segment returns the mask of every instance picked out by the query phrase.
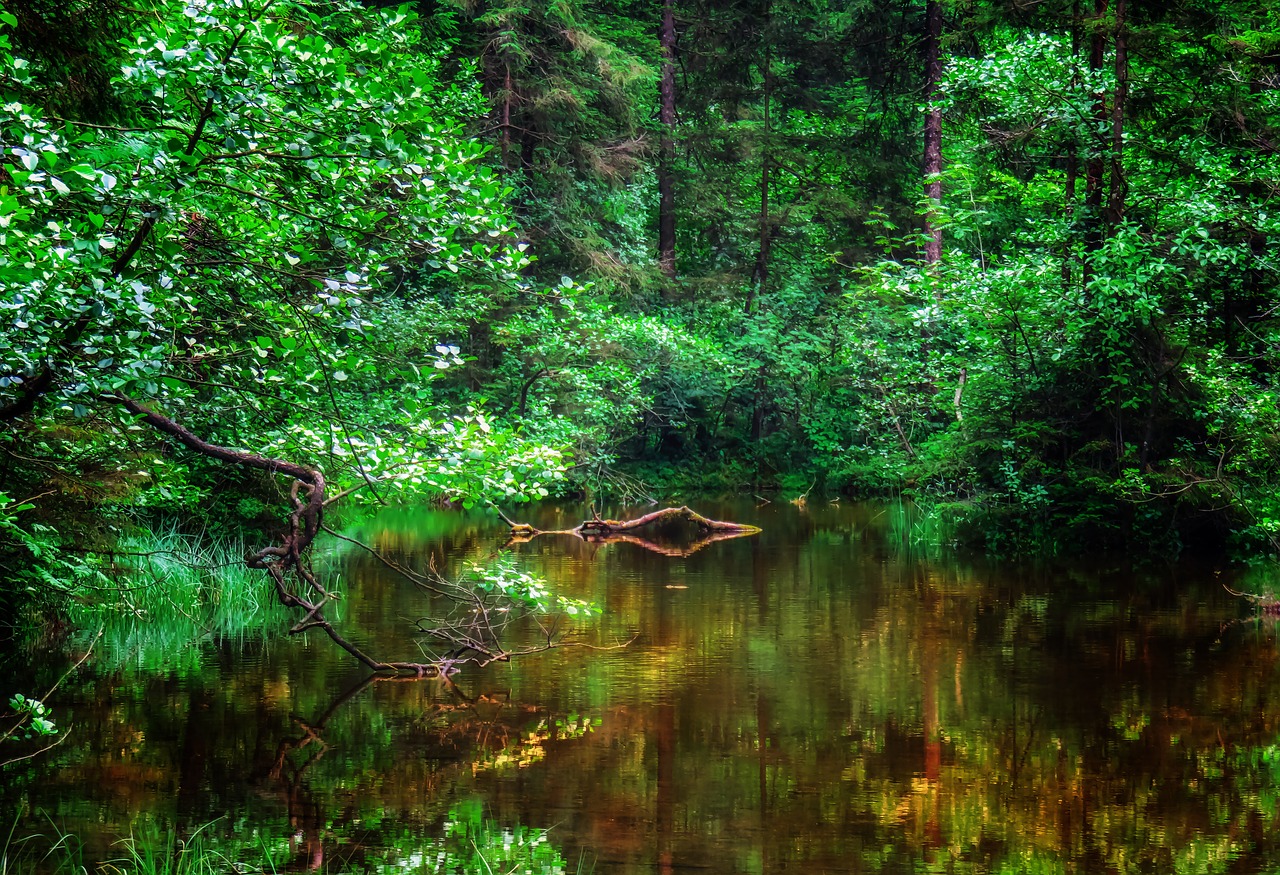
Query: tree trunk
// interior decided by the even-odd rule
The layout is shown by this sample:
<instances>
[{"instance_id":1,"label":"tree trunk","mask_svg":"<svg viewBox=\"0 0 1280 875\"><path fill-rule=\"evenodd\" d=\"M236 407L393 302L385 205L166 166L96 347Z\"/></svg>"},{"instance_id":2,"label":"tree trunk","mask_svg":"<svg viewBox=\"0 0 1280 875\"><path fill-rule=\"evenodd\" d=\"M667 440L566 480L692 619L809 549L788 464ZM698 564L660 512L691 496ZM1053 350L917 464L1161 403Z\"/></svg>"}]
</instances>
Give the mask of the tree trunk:
<instances>
[{"instance_id":1,"label":"tree trunk","mask_svg":"<svg viewBox=\"0 0 1280 875\"><path fill-rule=\"evenodd\" d=\"M770 159L767 144L763 156L759 186L760 196L760 206L758 222L759 230L759 245L756 269L756 284L749 293L745 309L749 314L752 310L756 291L761 295L766 294L770 264L770 247L771 243L769 195L770 183ZM768 137L768 127L767 120L769 108L769 101L766 93L765 108L766 121L765 130Z\"/></svg>"},{"instance_id":2,"label":"tree trunk","mask_svg":"<svg viewBox=\"0 0 1280 875\"><path fill-rule=\"evenodd\" d=\"M660 268L668 278L676 277L675 240L676 231L674 183L674 134L676 123L676 108L674 62L676 35L673 10L674 0L664 0L660 39L661 52L663 60L660 87L660 120L662 128L658 173L659 201L659 237L658 244Z\"/></svg>"},{"instance_id":3,"label":"tree trunk","mask_svg":"<svg viewBox=\"0 0 1280 875\"><path fill-rule=\"evenodd\" d=\"M1089 256L1101 248L1102 240L1103 177L1105 169L1104 145L1095 138L1089 145L1089 157L1086 166L1085 220L1086 224L1085 237L1086 256L1084 270L1084 279L1087 284L1090 275ZM1096 75L1101 72L1105 53L1105 37L1103 26L1107 10L1107 0L1095 0L1095 12L1092 23L1091 46L1089 63L1090 71ZM1097 91L1095 95L1094 116L1099 129L1103 129L1109 121L1105 91Z\"/></svg>"},{"instance_id":4,"label":"tree trunk","mask_svg":"<svg viewBox=\"0 0 1280 875\"><path fill-rule=\"evenodd\" d=\"M520 167L527 172L533 171L535 158L535 152L537 145L536 137L531 133L523 132L520 137L521 144Z\"/></svg>"},{"instance_id":5,"label":"tree trunk","mask_svg":"<svg viewBox=\"0 0 1280 875\"><path fill-rule=\"evenodd\" d=\"M1126 0L1116 0L1115 13L1115 56L1114 63L1116 83L1111 112L1111 174L1106 219L1109 226L1114 227L1123 219L1126 185L1123 174L1123 153L1124 123L1128 86L1127 38L1125 17L1126 11Z\"/></svg>"},{"instance_id":6,"label":"tree trunk","mask_svg":"<svg viewBox=\"0 0 1280 875\"><path fill-rule=\"evenodd\" d=\"M751 534L761 531L758 527L706 518L684 506L673 508L666 508L643 515L635 519L623 521L594 517L569 530L543 531L527 524L515 523L503 515L503 519L511 526L513 535L570 534L582 537L605 536L628 533L651 526L659 526L676 521L688 521L704 532L721 532Z\"/></svg>"},{"instance_id":7,"label":"tree trunk","mask_svg":"<svg viewBox=\"0 0 1280 875\"><path fill-rule=\"evenodd\" d=\"M771 165L771 101L773 82L771 70L771 48L766 37L762 69L763 77L763 110L761 146L761 171L759 184L760 202L758 221L758 233L759 247L754 273L755 284L749 289L744 309L748 313L752 312L755 294L765 295L767 288L770 265L771 227L769 198ZM766 4L765 15L766 28L769 20L770 6Z\"/></svg>"},{"instance_id":8,"label":"tree trunk","mask_svg":"<svg viewBox=\"0 0 1280 875\"><path fill-rule=\"evenodd\" d=\"M1065 145L1065 177L1063 210L1067 219L1072 221L1076 208L1076 191L1079 172L1079 152L1078 143L1073 134ZM1071 17L1072 63L1073 74L1072 91L1079 85L1078 66L1080 43L1080 0L1073 0ZM1067 235L1064 243L1063 258L1061 270L1064 289L1070 289L1072 282L1072 263L1074 248L1071 237Z\"/></svg>"},{"instance_id":9,"label":"tree trunk","mask_svg":"<svg viewBox=\"0 0 1280 875\"><path fill-rule=\"evenodd\" d=\"M510 170L511 125L512 91L512 81L510 65L504 63L504 83L501 120L501 158L503 167Z\"/></svg>"},{"instance_id":10,"label":"tree trunk","mask_svg":"<svg viewBox=\"0 0 1280 875\"><path fill-rule=\"evenodd\" d=\"M942 245L942 231L938 221L938 210L941 204L942 188L940 175L942 170L941 141L941 109L939 104L942 67L941 47L942 15L940 0L926 0L926 31L925 54L926 78L925 98L927 109L924 137L924 172L926 180L925 191L928 203L925 219L926 242L925 247L925 263L932 265L941 261Z\"/></svg>"}]
</instances>

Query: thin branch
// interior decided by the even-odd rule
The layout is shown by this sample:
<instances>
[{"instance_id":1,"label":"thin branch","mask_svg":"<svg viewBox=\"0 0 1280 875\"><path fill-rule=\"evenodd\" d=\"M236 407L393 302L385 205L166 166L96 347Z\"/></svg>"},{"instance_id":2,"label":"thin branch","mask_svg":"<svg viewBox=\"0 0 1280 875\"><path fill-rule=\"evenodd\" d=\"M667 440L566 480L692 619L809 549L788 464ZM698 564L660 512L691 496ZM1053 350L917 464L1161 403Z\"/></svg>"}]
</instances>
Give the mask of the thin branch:
<instances>
[{"instance_id":1,"label":"thin branch","mask_svg":"<svg viewBox=\"0 0 1280 875\"><path fill-rule=\"evenodd\" d=\"M85 652L68 670L61 675L40 699L42 703L55 693L61 684L85 662L93 652L94 647L103 634L104 628L100 626ZM63 732L60 737L48 745L35 751L0 762L0 768L18 762L33 758L52 749L64 742L69 735L69 730ZM7 741L24 723L26 719L20 719L14 726L0 736L0 743Z\"/></svg>"},{"instance_id":2,"label":"thin branch","mask_svg":"<svg viewBox=\"0 0 1280 875\"><path fill-rule=\"evenodd\" d=\"M402 576L419 586L438 595L447 597L451 594L433 585L431 579L393 561L377 550L364 542L345 536L326 525L321 525L322 530L333 537L363 549L389 569Z\"/></svg>"},{"instance_id":3,"label":"thin branch","mask_svg":"<svg viewBox=\"0 0 1280 875\"><path fill-rule=\"evenodd\" d=\"M252 200L272 205L285 212L304 218L320 226L352 235L358 235L390 243L403 243L404 241L394 239L366 228L357 227L330 220L276 198L228 183L205 179L198 179L194 183L223 189L240 194ZM438 247L431 246L418 242L417 247L422 251L428 253L439 252Z\"/></svg>"},{"instance_id":4,"label":"thin branch","mask_svg":"<svg viewBox=\"0 0 1280 875\"><path fill-rule=\"evenodd\" d=\"M345 421L341 416L340 409L328 370L325 366L319 345L309 327L303 321L302 329L315 353L317 366L323 378L334 416L338 421L353 461L363 480L379 504L386 505L386 501L379 493L372 478L365 469Z\"/></svg>"},{"instance_id":5,"label":"thin branch","mask_svg":"<svg viewBox=\"0 0 1280 875\"><path fill-rule=\"evenodd\" d=\"M100 626L85 652L48 690L42 700L46 699L54 693L61 684L87 660L92 653L94 647L104 632L104 627Z\"/></svg>"},{"instance_id":6,"label":"thin branch","mask_svg":"<svg viewBox=\"0 0 1280 875\"><path fill-rule=\"evenodd\" d=\"M15 763L34 758L60 745L69 737L69 733L63 733L54 741L48 745L35 751L0 762L0 768L2 768Z\"/></svg>"},{"instance_id":7,"label":"thin branch","mask_svg":"<svg viewBox=\"0 0 1280 875\"><path fill-rule=\"evenodd\" d=\"M217 162L257 156L278 160L297 161L323 160L327 159L356 160L366 157L355 153L316 153L309 155L299 155L255 149L243 150L245 151L208 155L200 159L200 164Z\"/></svg>"}]
</instances>

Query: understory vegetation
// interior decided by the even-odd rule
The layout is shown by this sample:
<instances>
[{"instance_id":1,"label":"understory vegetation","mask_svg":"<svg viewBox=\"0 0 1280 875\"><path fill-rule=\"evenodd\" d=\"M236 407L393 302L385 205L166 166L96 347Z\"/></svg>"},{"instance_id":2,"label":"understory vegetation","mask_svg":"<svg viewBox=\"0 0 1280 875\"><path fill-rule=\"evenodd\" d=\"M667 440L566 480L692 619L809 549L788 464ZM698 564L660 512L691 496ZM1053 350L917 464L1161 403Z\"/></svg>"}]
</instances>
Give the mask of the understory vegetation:
<instances>
[{"instance_id":1,"label":"understory vegetation","mask_svg":"<svg viewBox=\"0 0 1280 875\"><path fill-rule=\"evenodd\" d=\"M848 8L790 0L406 4L80 0L2 4L0 45L0 598L13 626L43 608L106 599L115 611L147 612L111 575L138 528L178 521L172 544L133 552L187 551L192 532L273 530L290 509L289 462L295 504L425 501L501 507L565 494L627 501L692 490L914 497L954 539L1001 551L1213 548L1265 556L1280 545L1277 264L1280 105L1277 10L1269 3L958 3L930 0ZM169 600L198 600L200 574L174 571Z\"/></svg>"}]
</instances>

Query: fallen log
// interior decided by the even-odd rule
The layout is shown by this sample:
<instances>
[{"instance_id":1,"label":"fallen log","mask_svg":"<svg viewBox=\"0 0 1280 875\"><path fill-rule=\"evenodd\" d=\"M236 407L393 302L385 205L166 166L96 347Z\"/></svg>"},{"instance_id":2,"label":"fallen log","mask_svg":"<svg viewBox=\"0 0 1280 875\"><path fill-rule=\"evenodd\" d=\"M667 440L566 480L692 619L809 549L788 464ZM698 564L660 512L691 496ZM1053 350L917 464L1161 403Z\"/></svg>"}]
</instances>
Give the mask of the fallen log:
<instances>
[{"instance_id":1,"label":"fallen log","mask_svg":"<svg viewBox=\"0 0 1280 875\"><path fill-rule=\"evenodd\" d=\"M541 530L529 524L514 522L499 510L498 513L510 527L510 543L523 543L543 535L566 535L595 543L626 542L669 556L688 556L711 543L738 537L753 535L761 531L760 527L704 517L686 506L660 509L631 520L603 519L596 514L571 529ZM657 528L677 522L691 523L700 534L692 544L683 548L674 548L659 544L648 538L635 535L636 531L647 528Z\"/></svg>"}]
</instances>

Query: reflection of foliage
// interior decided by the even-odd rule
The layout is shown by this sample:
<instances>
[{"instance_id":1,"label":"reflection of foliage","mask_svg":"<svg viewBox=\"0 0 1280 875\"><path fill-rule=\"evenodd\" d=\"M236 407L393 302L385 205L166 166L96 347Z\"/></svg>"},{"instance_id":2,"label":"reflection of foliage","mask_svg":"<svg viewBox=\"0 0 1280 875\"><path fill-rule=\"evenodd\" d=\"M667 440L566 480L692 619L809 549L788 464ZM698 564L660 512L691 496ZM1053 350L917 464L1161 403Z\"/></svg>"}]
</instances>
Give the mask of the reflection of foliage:
<instances>
[{"instance_id":1,"label":"reflection of foliage","mask_svg":"<svg viewBox=\"0 0 1280 875\"><path fill-rule=\"evenodd\" d=\"M523 768L543 759L546 754L546 744L551 741L564 741L581 738L593 732L601 723L599 717L593 720L585 716L570 714L564 719L544 717L529 728L522 730L516 738L497 751L482 751L472 761L472 771L476 773L483 771L502 772Z\"/></svg>"},{"instance_id":2,"label":"reflection of foliage","mask_svg":"<svg viewBox=\"0 0 1280 875\"><path fill-rule=\"evenodd\" d=\"M456 806L451 810L438 848L424 851L396 865L397 870L418 868L417 864L434 865L434 870L462 875L488 875L499 872L548 873L562 873L566 870L564 860L559 850L549 842L547 831L522 827L502 828L492 821L485 819L480 802L473 801Z\"/></svg>"},{"instance_id":3,"label":"reflection of foliage","mask_svg":"<svg viewBox=\"0 0 1280 875\"><path fill-rule=\"evenodd\" d=\"M1007 858L1001 862L997 875L1065 875L1068 871L1067 864L1062 860L1044 853L1037 850L1029 850Z\"/></svg>"},{"instance_id":4,"label":"reflection of foliage","mask_svg":"<svg viewBox=\"0 0 1280 875\"><path fill-rule=\"evenodd\" d=\"M22 793L77 830L127 833L138 812L162 824L200 823L230 809L247 812L238 826L284 841L295 813L308 848L270 846L276 863L300 869L318 847L329 872L404 867L407 853L440 853L445 821L470 822L457 805L479 793L493 822L547 827L526 812L555 811L565 824L552 832L572 863L583 846L644 871L657 871L655 824L670 824L669 842L682 866L741 872L850 870L885 873L1214 873L1275 871L1280 757L1276 631L1220 624L1245 609L1221 588L1222 577L1139 580L1130 569L1067 572L907 560L886 547L884 509L814 504L802 513L776 506L766 535L675 564L646 551L617 550L584 562L591 545L521 550L519 568L556 582L573 595L607 604L600 635L646 632L627 653L583 660L565 651L538 660L468 672L465 683L379 681L325 723L333 692L350 679L344 664L324 648L275 648L260 662L234 651L175 682L118 670L79 702L55 702L97 734L73 733L43 771L6 772L6 799ZM441 553L479 562L500 534L478 517L389 509L360 533L383 553L423 569ZM343 571L368 614L350 618L359 635L385 635L405 622L405 591L400 576L377 571L370 553L347 549ZM273 745L321 728L319 739L293 748L284 777L302 777L286 815L282 781L266 783ZM329 751L302 774L320 739ZM743 506L723 505L716 516L746 515ZM201 757L179 761L183 738ZM454 846L462 868L468 839L458 835ZM119 857L119 848L97 848L93 859Z\"/></svg>"},{"instance_id":5,"label":"reflection of foliage","mask_svg":"<svg viewBox=\"0 0 1280 875\"><path fill-rule=\"evenodd\" d=\"M415 623L422 640L419 646L430 656L433 673L451 675L467 662L482 667L494 662L508 662L514 657L538 653L565 646L586 646L566 639L565 616L600 614L596 605L577 599L550 594L545 579L518 569L512 557L505 556L489 567L470 562L457 580L444 577L432 567L424 574L364 547L383 564L431 596L430 613L419 617Z\"/></svg>"},{"instance_id":6,"label":"reflection of foliage","mask_svg":"<svg viewBox=\"0 0 1280 875\"><path fill-rule=\"evenodd\" d=\"M504 554L486 564L470 559L462 562L459 574L447 576L437 569L433 555L424 566L411 555L398 556L382 547L396 547L396 538L385 539L382 532L370 532L371 544L323 525L321 529L348 547L362 552L383 569L414 585L427 599L414 624L419 635L418 647L430 662L400 662L376 664L360 656L372 670L393 669L395 673L423 675L454 674L464 664L485 665L564 646L586 646L567 640L566 618L599 615L601 611L593 602L552 594L545 579L519 568L514 557ZM318 625L338 641L330 624L313 612L290 631L299 632ZM341 646L353 655L357 651L344 639Z\"/></svg>"},{"instance_id":7,"label":"reflection of foliage","mask_svg":"<svg viewBox=\"0 0 1280 875\"><path fill-rule=\"evenodd\" d=\"M1121 735L1125 740L1130 742L1139 740L1151 722L1150 715L1142 710L1141 703L1134 701L1127 701L1120 704L1119 708L1112 714L1111 727Z\"/></svg>"}]
</instances>

